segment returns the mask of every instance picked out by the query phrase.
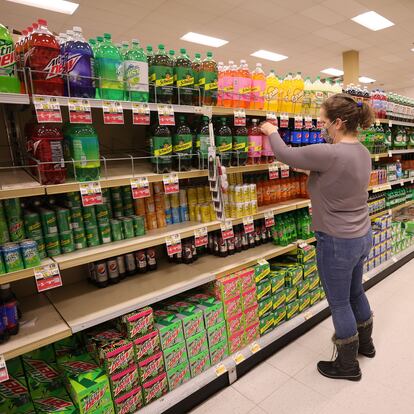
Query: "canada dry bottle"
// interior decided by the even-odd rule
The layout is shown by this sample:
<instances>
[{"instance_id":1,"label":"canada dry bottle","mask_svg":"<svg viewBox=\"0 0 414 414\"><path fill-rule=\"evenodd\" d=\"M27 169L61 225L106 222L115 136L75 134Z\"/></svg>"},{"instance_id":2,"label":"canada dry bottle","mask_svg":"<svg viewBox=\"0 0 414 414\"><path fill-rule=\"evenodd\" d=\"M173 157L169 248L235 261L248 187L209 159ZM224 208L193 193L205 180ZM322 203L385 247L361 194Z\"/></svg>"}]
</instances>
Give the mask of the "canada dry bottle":
<instances>
[{"instance_id":1,"label":"canada dry bottle","mask_svg":"<svg viewBox=\"0 0 414 414\"><path fill-rule=\"evenodd\" d=\"M218 78L217 63L213 60L212 56L212 52L207 52L207 57L202 63L201 73L200 75L199 84L202 100L203 105L210 106L215 106L217 102Z\"/></svg>"},{"instance_id":2,"label":"canada dry bottle","mask_svg":"<svg viewBox=\"0 0 414 414\"><path fill-rule=\"evenodd\" d=\"M226 167L230 167L232 144L232 132L230 128L227 124L227 120L224 116L220 121L217 131L215 135L215 141L217 154L220 156L221 164Z\"/></svg>"},{"instance_id":3,"label":"canada dry bottle","mask_svg":"<svg viewBox=\"0 0 414 414\"><path fill-rule=\"evenodd\" d=\"M246 165L247 160L248 148L248 130L246 126L242 126L234 128L233 139L233 144L232 151L233 149L232 158L232 166L242 166Z\"/></svg>"},{"instance_id":4,"label":"canada dry bottle","mask_svg":"<svg viewBox=\"0 0 414 414\"><path fill-rule=\"evenodd\" d=\"M176 171L187 171L191 169L192 148L193 144L193 138L192 133L190 127L186 123L186 119L184 115L180 115L178 124L175 132L173 138L173 147L174 163L174 167Z\"/></svg>"},{"instance_id":5,"label":"canada dry bottle","mask_svg":"<svg viewBox=\"0 0 414 414\"><path fill-rule=\"evenodd\" d=\"M178 93L178 98L177 103L181 105L191 105L192 103L194 83L194 74L191 61L186 52L186 49L182 48L180 51L180 55L177 57L175 70L177 91Z\"/></svg>"},{"instance_id":6,"label":"canada dry bottle","mask_svg":"<svg viewBox=\"0 0 414 414\"><path fill-rule=\"evenodd\" d=\"M197 146L194 150L196 151L196 157L194 157L194 164L196 168L207 169L208 165L208 149L210 145L209 120L208 116L203 116L202 121L199 127L196 140Z\"/></svg>"},{"instance_id":7,"label":"canada dry bottle","mask_svg":"<svg viewBox=\"0 0 414 414\"><path fill-rule=\"evenodd\" d=\"M199 53L195 53L195 57L192 63L193 74L194 78L193 102L193 105L198 106L202 105L201 104L201 97L200 93L199 84L200 77L202 65L201 56Z\"/></svg>"},{"instance_id":8,"label":"canada dry bottle","mask_svg":"<svg viewBox=\"0 0 414 414\"><path fill-rule=\"evenodd\" d=\"M159 174L171 172L171 165L172 143L171 133L168 127L157 124L153 130L153 134L150 141L151 146L151 150L153 169L154 172Z\"/></svg>"},{"instance_id":9,"label":"canada dry bottle","mask_svg":"<svg viewBox=\"0 0 414 414\"><path fill-rule=\"evenodd\" d=\"M167 53L166 53L164 45L160 44L158 51L151 60L151 65L149 69L150 81L155 84L155 100L157 103L172 104L173 96L174 73L173 72L173 62Z\"/></svg>"}]
</instances>

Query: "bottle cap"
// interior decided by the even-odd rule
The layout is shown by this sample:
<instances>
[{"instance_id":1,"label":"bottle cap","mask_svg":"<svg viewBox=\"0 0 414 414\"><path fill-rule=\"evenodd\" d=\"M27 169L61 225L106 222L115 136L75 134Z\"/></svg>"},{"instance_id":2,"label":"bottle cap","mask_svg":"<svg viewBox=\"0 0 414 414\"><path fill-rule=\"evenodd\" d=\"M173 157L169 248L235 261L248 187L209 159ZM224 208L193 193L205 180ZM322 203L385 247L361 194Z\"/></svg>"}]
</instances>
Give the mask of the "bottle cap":
<instances>
[{"instance_id":1,"label":"bottle cap","mask_svg":"<svg viewBox=\"0 0 414 414\"><path fill-rule=\"evenodd\" d=\"M169 50L169 54L171 55L175 55L175 51L173 50Z\"/></svg>"},{"instance_id":2,"label":"bottle cap","mask_svg":"<svg viewBox=\"0 0 414 414\"><path fill-rule=\"evenodd\" d=\"M73 32L82 33L82 28L78 26L74 26L73 28Z\"/></svg>"},{"instance_id":3,"label":"bottle cap","mask_svg":"<svg viewBox=\"0 0 414 414\"><path fill-rule=\"evenodd\" d=\"M124 46L129 46L129 42L127 41L123 41L120 43Z\"/></svg>"},{"instance_id":4,"label":"bottle cap","mask_svg":"<svg viewBox=\"0 0 414 414\"><path fill-rule=\"evenodd\" d=\"M132 43L135 44L139 44L139 42L140 44L139 39L134 38L133 40L132 38Z\"/></svg>"},{"instance_id":5,"label":"bottle cap","mask_svg":"<svg viewBox=\"0 0 414 414\"><path fill-rule=\"evenodd\" d=\"M96 38L98 42L102 42L103 41L103 37L101 36L97 36L97 38Z\"/></svg>"},{"instance_id":6,"label":"bottle cap","mask_svg":"<svg viewBox=\"0 0 414 414\"><path fill-rule=\"evenodd\" d=\"M148 50L146 51L152 51L153 49L151 45L147 45L146 49Z\"/></svg>"},{"instance_id":7,"label":"bottle cap","mask_svg":"<svg viewBox=\"0 0 414 414\"><path fill-rule=\"evenodd\" d=\"M107 39L111 39L111 34L107 33L104 33L104 38Z\"/></svg>"},{"instance_id":8,"label":"bottle cap","mask_svg":"<svg viewBox=\"0 0 414 414\"><path fill-rule=\"evenodd\" d=\"M197 58L201 58L201 54L199 53L195 53L195 57Z\"/></svg>"},{"instance_id":9,"label":"bottle cap","mask_svg":"<svg viewBox=\"0 0 414 414\"><path fill-rule=\"evenodd\" d=\"M25 36L29 33L28 32L25 28L23 31L22 29L22 35Z\"/></svg>"},{"instance_id":10,"label":"bottle cap","mask_svg":"<svg viewBox=\"0 0 414 414\"><path fill-rule=\"evenodd\" d=\"M158 47L159 49L164 50L165 48L166 47L162 44L159 44Z\"/></svg>"},{"instance_id":11,"label":"bottle cap","mask_svg":"<svg viewBox=\"0 0 414 414\"><path fill-rule=\"evenodd\" d=\"M27 30L29 34L33 32L33 26L29 26L27 29Z\"/></svg>"},{"instance_id":12,"label":"bottle cap","mask_svg":"<svg viewBox=\"0 0 414 414\"><path fill-rule=\"evenodd\" d=\"M47 26L47 21L43 19L38 19L38 24L40 25Z\"/></svg>"},{"instance_id":13,"label":"bottle cap","mask_svg":"<svg viewBox=\"0 0 414 414\"><path fill-rule=\"evenodd\" d=\"M213 55L214 54L210 51L208 51L206 55L208 56L206 57L212 57Z\"/></svg>"},{"instance_id":14,"label":"bottle cap","mask_svg":"<svg viewBox=\"0 0 414 414\"><path fill-rule=\"evenodd\" d=\"M38 29L39 25L38 23L33 23L32 28L32 32Z\"/></svg>"},{"instance_id":15,"label":"bottle cap","mask_svg":"<svg viewBox=\"0 0 414 414\"><path fill-rule=\"evenodd\" d=\"M185 48L181 48L180 51L181 54L186 54L186 49Z\"/></svg>"}]
</instances>

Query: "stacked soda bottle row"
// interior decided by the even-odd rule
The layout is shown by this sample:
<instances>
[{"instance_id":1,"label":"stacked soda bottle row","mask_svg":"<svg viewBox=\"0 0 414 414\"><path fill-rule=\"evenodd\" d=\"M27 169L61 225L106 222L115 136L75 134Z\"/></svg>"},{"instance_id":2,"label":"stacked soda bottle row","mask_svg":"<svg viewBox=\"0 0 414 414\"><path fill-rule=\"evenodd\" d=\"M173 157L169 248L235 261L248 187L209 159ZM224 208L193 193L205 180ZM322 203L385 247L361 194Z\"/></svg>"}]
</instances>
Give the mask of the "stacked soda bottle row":
<instances>
[{"instance_id":1,"label":"stacked soda bottle row","mask_svg":"<svg viewBox=\"0 0 414 414\"><path fill-rule=\"evenodd\" d=\"M285 143L294 147L304 146L323 143L325 142L321 135L321 130L317 126L316 122L312 122L312 126L308 129L304 124L302 127L282 128L279 129L279 133L281 137L285 142Z\"/></svg>"},{"instance_id":2,"label":"stacked soda bottle row","mask_svg":"<svg viewBox=\"0 0 414 414\"><path fill-rule=\"evenodd\" d=\"M256 184L242 184L230 185L227 193L224 194L224 205L225 209L226 217L239 218L257 213L257 209L258 205L257 197Z\"/></svg>"}]
</instances>

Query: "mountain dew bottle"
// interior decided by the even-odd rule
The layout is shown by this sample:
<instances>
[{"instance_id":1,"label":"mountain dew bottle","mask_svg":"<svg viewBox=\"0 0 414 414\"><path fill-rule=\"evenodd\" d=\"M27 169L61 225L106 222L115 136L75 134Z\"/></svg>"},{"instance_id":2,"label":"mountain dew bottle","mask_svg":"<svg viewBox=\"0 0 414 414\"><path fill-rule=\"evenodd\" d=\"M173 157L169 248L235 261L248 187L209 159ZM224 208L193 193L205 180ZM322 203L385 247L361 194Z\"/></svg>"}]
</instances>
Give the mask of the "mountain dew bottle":
<instances>
[{"instance_id":1,"label":"mountain dew bottle","mask_svg":"<svg viewBox=\"0 0 414 414\"><path fill-rule=\"evenodd\" d=\"M127 98L132 101L144 102L148 102L149 93L148 78L148 68L147 57L140 45L138 40L134 39L132 41L132 46L126 53L124 57L124 72L127 95Z\"/></svg>"},{"instance_id":2,"label":"mountain dew bottle","mask_svg":"<svg viewBox=\"0 0 414 414\"><path fill-rule=\"evenodd\" d=\"M100 94L102 99L115 100L124 100L124 87L123 83L124 79L124 68L121 55L117 47L112 43L110 34L106 33L104 35L104 40L98 47L96 53L96 61L98 73L100 80Z\"/></svg>"},{"instance_id":3,"label":"mountain dew bottle","mask_svg":"<svg viewBox=\"0 0 414 414\"><path fill-rule=\"evenodd\" d=\"M0 23L0 92L11 93L20 93L20 84L19 80L17 76L15 54L14 46L12 38L7 28Z\"/></svg>"}]
</instances>

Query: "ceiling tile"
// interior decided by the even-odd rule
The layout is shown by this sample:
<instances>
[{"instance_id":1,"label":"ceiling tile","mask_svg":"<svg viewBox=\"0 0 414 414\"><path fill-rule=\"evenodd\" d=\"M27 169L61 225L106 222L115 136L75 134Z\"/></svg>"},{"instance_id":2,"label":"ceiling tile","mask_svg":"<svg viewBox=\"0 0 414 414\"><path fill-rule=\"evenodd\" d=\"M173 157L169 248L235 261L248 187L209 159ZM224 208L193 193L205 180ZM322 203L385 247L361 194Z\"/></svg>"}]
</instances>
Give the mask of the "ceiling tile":
<instances>
[{"instance_id":1,"label":"ceiling tile","mask_svg":"<svg viewBox=\"0 0 414 414\"><path fill-rule=\"evenodd\" d=\"M342 32L331 27L326 27L315 31L314 34L315 34L320 37L327 39L331 41L337 41L344 40L350 38L350 36L349 35Z\"/></svg>"},{"instance_id":2,"label":"ceiling tile","mask_svg":"<svg viewBox=\"0 0 414 414\"><path fill-rule=\"evenodd\" d=\"M345 17L336 13L330 9L326 7L319 5L315 5L315 6L307 8L301 11L300 14L313 19L323 24L328 25L333 25L341 22L345 20Z\"/></svg>"},{"instance_id":3,"label":"ceiling tile","mask_svg":"<svg viewBox=\"0 0 414 414\"><path fill-rule=\"evenodd\" d=\"M358 1L350 0L346 0L346 4L343 0L324 0L320 5L330 9L336 13L340 14L349 18L354 17L362 13L369 11L369 9Z\"/></svg>"}]
</instances>

